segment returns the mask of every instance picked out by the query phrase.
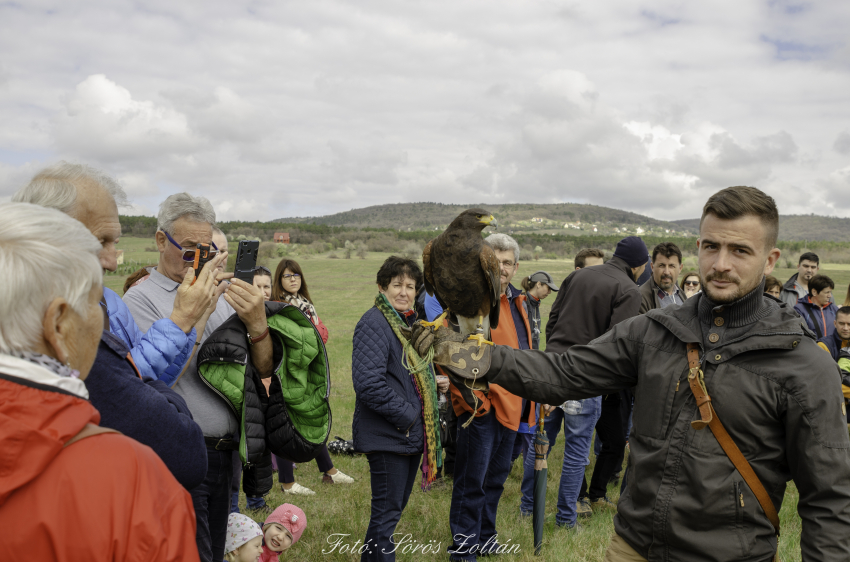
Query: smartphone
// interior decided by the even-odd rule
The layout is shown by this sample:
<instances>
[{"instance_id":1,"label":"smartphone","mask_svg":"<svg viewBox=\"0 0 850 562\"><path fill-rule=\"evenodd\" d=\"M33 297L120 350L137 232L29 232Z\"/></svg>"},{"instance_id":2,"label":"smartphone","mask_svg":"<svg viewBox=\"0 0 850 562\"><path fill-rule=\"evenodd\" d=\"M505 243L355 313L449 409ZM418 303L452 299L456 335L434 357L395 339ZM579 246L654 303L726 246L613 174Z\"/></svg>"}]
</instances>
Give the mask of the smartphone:
<instances>
[{"instance_id":1,"label":"smartphone","mask_svg":"<svg viewBox=\"0 0 850 562\"><path fill-rule=\"evenodd\" d=\"M195 277L192 283L193 285L198 278L204 265L212 259L211 250L211 246L208 244L197 244L197 248L195 254L195 258L193 264L193 268L195 272Z\"/></svg>"},{"instance_id":2,"label":"smartphone","mask_svg":"<svg viewBox=\"0 0 850 562\"><path fill-rule=\"evenodd\" d=\"M234 273L234 277L252 285L256 266L258 250L260 242L257 240L244 240L239 242L236 259Z\"/></svg>"}]
</instances>

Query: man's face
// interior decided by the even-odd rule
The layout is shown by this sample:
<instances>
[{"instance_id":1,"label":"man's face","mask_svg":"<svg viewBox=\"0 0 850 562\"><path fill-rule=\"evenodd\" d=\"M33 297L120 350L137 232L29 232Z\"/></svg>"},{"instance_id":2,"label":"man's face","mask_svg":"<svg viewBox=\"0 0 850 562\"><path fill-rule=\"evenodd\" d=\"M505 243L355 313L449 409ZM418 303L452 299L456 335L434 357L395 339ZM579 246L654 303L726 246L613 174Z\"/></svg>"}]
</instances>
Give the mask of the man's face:
<instances>
[{"instance_id":1,"label":"man's face","mask_svg":"<svg viewBox=\"0 0 850 562\"><path fill-rule=\"evenodd\" d=\"M98 240L103 245L98 257L102 268L109 271L117 271L117 244L121 235L121 229L117 207L111 195L99 185L87 183L78 186L77 201L71 216L83 223L86 227Z\"/></svg>"},{"instance_id":2,"label":"man's face","mask_svg":"<svg viewBox=\"0 0 850 562\"><path fill-rule=\"evenodd\" d=\"M758 217L750 215L731 220L721 219L709 213L703 220L698 241L700 277L704 280L703 290L712 301L721 304L732 303L750 292L760 284L764 275L771 273L780 253L778 248L765 248L766 228Z\"/></svg>"},{"instance_id":3,"label":"man's face","mask_svg":"<svg viewBox=\"0 0 850 562\"><path fill-rule=\"evenodd\" d=\"M834 324L836 331L842 340L850 340L850 314L844 314L838 313L835 318Z\"/></svg>"},{"instance_id":4,"label":"man's face","mask_svg":"<svg viewBox=\"0 0 850 562\"><path fill-rule=\"evenodd\" d=\"M820 292L816 291L812 291L811 301L822 307L828 305L832 296L832 289L827 286Z\"/></svg>"},{"instance_id":5,"label":"man's face","mask_svg":"<svg viewBox=\"0 0 850 562\"><path fill-rule=\"evenodd\" d=\"M798 266L798 280L804 281L806 284L813 277L817 274L819 268L819 264L815 262L808 260L802 260Z\"/></svg>"},{"instance_id":6,"label":"man's face","mask_svg":"<svg viewBox=\"0 0 850 562\"><path fill-rule=\"evenodd\" d=\"M223 272L225 269L227 263L228 249L228 242L226 236L222 233L216 231L212 238L213 243L215 244L219 251L219 255L223 255L224 257L222 261L218 267L218 271Z\"/></svg>"},{"instance_id":7,"label":"man's face","mask_svg":"<svg viewBox=\"0 0 850 562\"><path fill-rule=\"evenodd\" d=\"M505 293L507 289L518 269L518 263L515 259L515 253L511 250L502 251L494 250L495 254L500 263L500 275L501 293Z\"/></svg>"},{"instance_id":8,"label":"man's face","mask_svg":"<svg viewBox=\"0 0 850 562\"><path fill-rule=\"evenodd\" d=\"M653 278L656 284L662 289L667 292L674 291L682 266L679 262L678 256L674 255L666 257L659 253L653 262L652 271Z\"/></svg>"},{"instance_id":9,"label":"man's face","mask_svg":"<svg viewBox=\"0 0 850 562\"><path fill-rule=\"evenodd\" d=\"M205 222L194 222L185 217L181 217L174 222L173 227L174 232L169 233L172 237L184 250L180 250L171 243L162 231L156 231L156 242L160 256L157 269L161 274L178 283L182 282L187 270L192 266L192 262L185 262L182 257L185 250L195 249L198 243L209 244L212 240L212 228L210 224Z\"/></svg>"}]
</instances>

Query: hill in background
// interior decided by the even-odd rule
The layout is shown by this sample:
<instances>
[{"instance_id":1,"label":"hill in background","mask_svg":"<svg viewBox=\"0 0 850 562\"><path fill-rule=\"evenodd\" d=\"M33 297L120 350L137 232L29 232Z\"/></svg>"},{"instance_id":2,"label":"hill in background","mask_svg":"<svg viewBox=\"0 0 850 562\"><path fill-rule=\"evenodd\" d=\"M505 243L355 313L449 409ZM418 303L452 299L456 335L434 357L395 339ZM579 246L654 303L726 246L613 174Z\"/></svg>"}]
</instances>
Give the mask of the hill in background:
<instances>
[{"instance_id":1,"label":"hill in background","mask_svg":"<svg viewBox=\"0 0 850 562\"><path fill-rule=\"evenodd\" d=\"M779 239L785 241L820 241L843 242L850 241L850 218L843 218L812 215L780 215ZM681 228L697 232L699 225L699 218L671 221Z\"/></svg>"},{"instance_id":2,"label":"hill in background","mask_svg":"<svg viewBox=\"0 0 850 562\"><path fill-rule=\"evenodd\" d=\"M319 217L305 217L283 218L271 222L282 223L311 224L355 228L388 228L409 231L444 230L452 220L464 210L470 208L482 208L492 213L500 223L500 231L553 233L577 235L597 234L601 235L620 234L671 234L688 236L696 234L696 229L622 210L593 205L567 203L561 204L514 204L492 205L478 204L458 205L424 202L377 205Z\"/></svg>"}]
</instances>

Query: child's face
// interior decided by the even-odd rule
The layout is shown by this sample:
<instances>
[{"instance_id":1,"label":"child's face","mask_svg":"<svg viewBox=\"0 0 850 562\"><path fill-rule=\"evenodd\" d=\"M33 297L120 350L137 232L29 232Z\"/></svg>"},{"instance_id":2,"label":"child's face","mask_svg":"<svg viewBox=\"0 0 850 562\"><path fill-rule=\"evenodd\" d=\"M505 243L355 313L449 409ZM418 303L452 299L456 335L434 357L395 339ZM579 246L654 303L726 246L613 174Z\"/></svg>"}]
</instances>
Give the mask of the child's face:
<instances>
[{"instance_id":1,"label":"child's face","mask_svg":"<svg viewBox=\"0 0 850 562\"><path fill-rule=\"evenodd\" d=\"M265 545L271 550L275 552L282 552L290 548L292 541L292 536L290 532L280 524L272 523L266 529L264 533Z\"/></svg>"},{"instance_id":2,"label":"child's face","mask_svg":"<svg viewBox=\"0 0 850 562\"><path fill-rule=\"evenodd\" d=\"M258 562L262 553L262 544L263 538L261 535L250 540L238 549L238 562Z\"/></svg>"}]
</instances>

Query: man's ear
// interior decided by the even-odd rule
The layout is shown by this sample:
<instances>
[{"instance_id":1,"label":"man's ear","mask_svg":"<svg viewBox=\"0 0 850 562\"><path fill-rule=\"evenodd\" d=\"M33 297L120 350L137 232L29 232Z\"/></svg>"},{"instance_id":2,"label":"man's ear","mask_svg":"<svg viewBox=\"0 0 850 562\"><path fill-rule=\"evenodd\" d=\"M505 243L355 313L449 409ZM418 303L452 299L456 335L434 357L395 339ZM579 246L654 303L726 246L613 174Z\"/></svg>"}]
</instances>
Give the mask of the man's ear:
<instances>
[{"instance_id":1,"label":"man's ear","mask_svg":"<svg viewBox=\"0 0 850 562\"><path fill-rule=\"evenodd\" d=\"M773 248L768 254L764 272L765 275L770 275L773 271L776 264L782 252L777 248Z\"/></svg>"},{"instance_id":2,"label":"man's ear","mask_svg":"<svg viewBox=\"0 0 850 562\"><path fill-rule=\"evenodd\" d=\"M164 232L158 230L155 234L155 239L158 251L163 254L166 249L168 242L167 238Z\"/></svg>"},{"instance_id":3,"label":"man's ear","mask_svg":"<svg viewBox=\"0 0 850 562\"><path fill-rule=\"evenodd\" d=\"M68 339L73 326L71 319L73 312L72 308L62 297L56 297L48 306L43 319L43 336L47 354L57 359L63 364L68 361Z\"/></svg>"}]
</instances>

